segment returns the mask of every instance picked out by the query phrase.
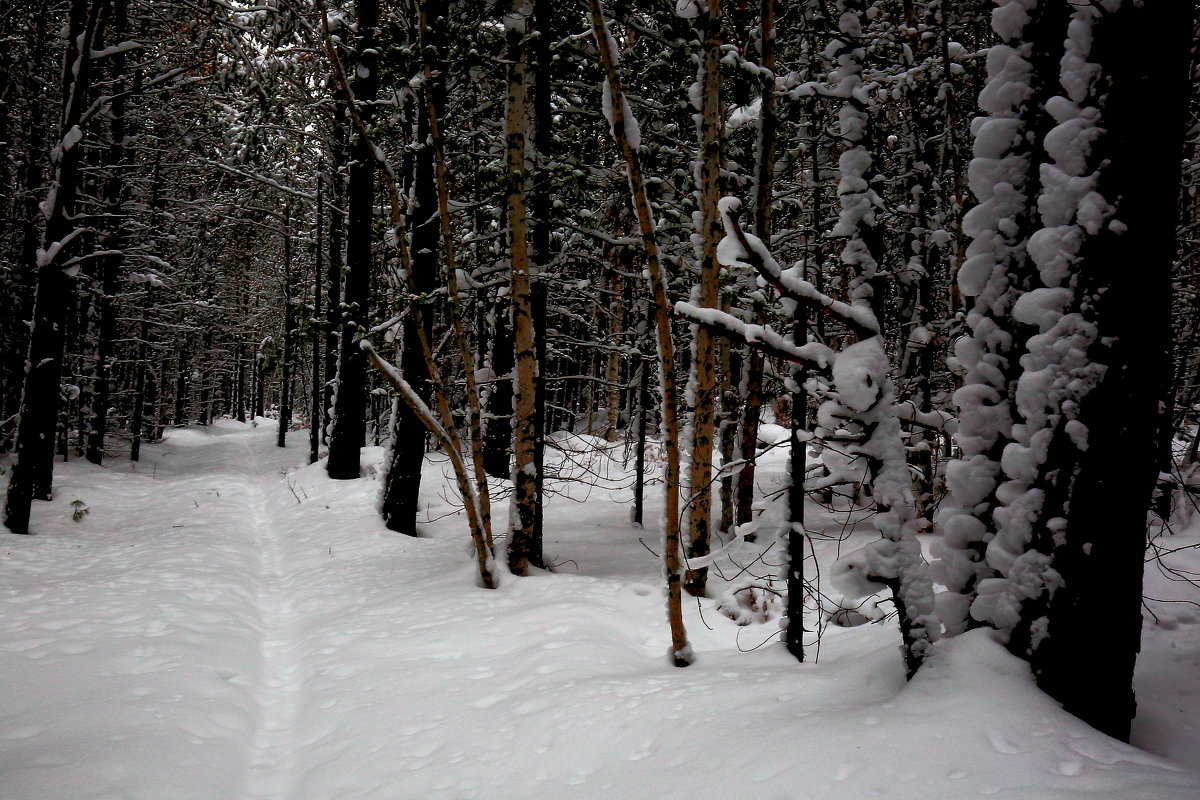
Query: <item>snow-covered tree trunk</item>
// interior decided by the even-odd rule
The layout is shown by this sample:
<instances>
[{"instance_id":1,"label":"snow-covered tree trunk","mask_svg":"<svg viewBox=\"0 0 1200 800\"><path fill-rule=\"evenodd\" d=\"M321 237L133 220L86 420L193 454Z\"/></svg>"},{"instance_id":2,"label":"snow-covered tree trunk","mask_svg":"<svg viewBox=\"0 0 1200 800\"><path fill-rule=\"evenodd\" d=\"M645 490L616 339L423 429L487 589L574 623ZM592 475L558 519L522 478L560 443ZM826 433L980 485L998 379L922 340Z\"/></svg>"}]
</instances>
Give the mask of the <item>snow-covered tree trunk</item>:
<instances>
[{"instance_id":1,"label":"snow-covered tree trunk","mask_svg":"<svg viewBox=\"0 0 1200 800\"><path fill-rule=\"evenodd\" d=\"M422 31L431 33L431 46L423 48L424 56L423 78L427 89L425 105L429 120L429 143L434 158L439 225L446 264L446 284L449 316L463 366L470 445L481 541L476 542L481 568L481 579L485 585L494 584L493 571L494 546L491 522L490 488L485 463L481 402L475 367L475 359L464 323L458 275L459 268L452 224L442 121L445 103L441 93L444 86L435 80L444 69L445 23L445 4L440 0L422 0L420 7L420 22Z\"/></svg>"},{"instance_id":2,"label":"snow-covered tree trunk","mask_svg":"<svg viewBox=\"0 0 1200 800\"><path fill-rule=\"evenodd\" d=\"M310 373L309 438L309 463L315 463L319 458L323 410L322 355L321 317L322 313L322 266L324 259L324 159L318 159L316 179L315 230L312 294L313 304L309 321L312 338ZM238 409L239 421L244 421L241 400L241 386L244 377L239 357L238 388Z\"/></svg>"},{"instance_id":3,"label":"snow-covered tree trunk","mask_svg":"<svg viewBox=\"0 0 1200 800\"><path fill-rule=\"evenodd\" d=\"M1029 659L1039 684L1071 711L1112 736L1127 740L1135 706L1132 685L1134 663L1140 644L1141 583L1148 512L1157 475L1157 445L1169 373L1171 269L1188 84L1187 77L1194 10L1191 4L1105 0L1075 7L1058 34L1065 45L1058 81L1061 91L1045 105L1055 124L1043 138L1047 160L1041 164L1042 190L1036 204L1041 228L1030 238L1029 251L1042 285L1017 299L1011 314L1037 331L1029 340L1015 396L1020 422L1003 454L997 534L987 545L987 560L1000 576L981 582L971 613L999 627L1012 651Z\"/></svg>"},{"instance_id":4,"label":"snow-covered tree trunk","mask_svg":"<svg viewBox=\"0 0 1200 800\"><path fill-rule=\"evenodd\" d=\"M870 184L871 153L866 146L869 122L868 95L863 80L862 5L854 0L839 2L838 34L827 51L836 51L837 65L830 75L831 94L844 99L838 115L840 131L846 146L839 159L840 178L838 191L841 213L832 235L845 238L840 260L851 269L848 291L852 307L877 333L841 350L831 368L838 399L825 402L820 411L821 426L833 431L839 418L851 417L859 429L860 442L852 449L866 458L871 475L871 492L878 512L874 521L884 539L865 548L868 575L890 586L897 607L907 668L910 676L917 670L941 629L933 612L933 595L928 569L915 536L917 525L913 509L912 486L904 453L891 376L878 318L879 240L874 212L881 203Z\"/></svg>"},{"instance_id":5,"label":"snow-covered tree trunk","mask_svg":"<svg viewBox=\"0 0 1200 800\"><path fill-rule=\"evenodd\" d=\"M971 188L979 203L963 219L964 232L972 239L956 281L962 295L973 300L965 318L970 332L955 343L955 358L963 373L963 385L953 396L960 420L955 439L962 456L947 465L946 480L949 494L938 519L944 535L934 544L935 579L948 590L938 598L940 615L949 633L957 633L979 623L969 611L980 582L996 574L985 556L988 541L1011 522L1018 524L1024 514L995 513L1002 504L998 492L1003 481L1001 465L1005 449L1014 439L1013 425L1019 420L1015 399L1022 358L1034 328L1011 313L1021 296L1039 285L1038 268L1029 255L1030 238L1037 226L1036 204L1042 183L1043 141L1052 123L1044 107L1054 94L1065 29L1066 5L1009 0L996 8L992 22L1002 42L988 52L988 82L978 100L985 115L974 120L974 157L969 170Z\"/></svg>"},{"instance_id":6,"label":"snow-covered tree trunk","mask_svg":"<svg viewBox=\"0 0 1200 800\"><path fill-rule=\"evenodd\" d=\"M335 126L329 147L330 155L329 173L331 193L331 209L328 234L328 251L326 255L326 319L323 409L325 414L325 422L322 428L322 443L327 445L333 424L334 412L333 408L336 392L342 310L342 276L345 260L343 233L344 228L345 182L342 172L345 161L345 149L344 140L348 126L340 124ZM334 106L346 114L340 103Z\"/></svg>"}]
</instances>

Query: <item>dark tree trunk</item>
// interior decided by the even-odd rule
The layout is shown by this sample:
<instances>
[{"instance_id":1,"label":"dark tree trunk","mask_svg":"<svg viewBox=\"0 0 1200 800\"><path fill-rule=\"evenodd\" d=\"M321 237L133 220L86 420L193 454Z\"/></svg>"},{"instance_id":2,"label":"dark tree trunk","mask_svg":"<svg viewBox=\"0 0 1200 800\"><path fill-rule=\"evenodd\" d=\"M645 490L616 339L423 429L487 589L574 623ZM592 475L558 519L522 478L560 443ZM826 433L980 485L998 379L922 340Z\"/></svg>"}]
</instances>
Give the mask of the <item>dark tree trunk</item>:
<instances>
[{"instance_id":1,"label":"dark tree trunk","mask_svg":"<svg viewBox=\"0 0 1200 800\"><path fill-rule=\"evenodd\" d=\"M639 366L639 376L637 384L637 424L635 462L635 480L633 488L634 495L633 506L631 513L631 522L639 526L644 526L644 495L646 466L645 461L646 439L650 403L652 402L649 391L649 374L652 366L647 359L643 357Z\"/></svg>"},{"instance_id":2,"label":"dark tree trunk","mask_svg":"<svg viewBox=\"0 0 1200 800\"><path fill-rule=\"evenodd\" d=\"M1102 380L1082 401L1078 418L1088 429L1087 450L1073 450L1074 463L1046 464L1071 476L1064 541L1052 551L1052 566L1063 578L1050 601L1047 637L1030 659L1039 684L1068 710L1109 735L1127 741L1135 706L1132 684L1135 659L1140 647L1142 583L1147 513L1157 474L1156 443L1160 425L1169 423L1161 414L1169 366L1171 280L1180 168L1185 127L1193 5L1172 0L1149 0L1140 6L1130 2L1095 21L1092 61L1101 65L1103 135L1093 146L1093 159L1107 162L1098 187L1127 229L1117 234L1108 226L1084 245L1079 269L1081 295L1096 298L1092 309L1084 307L1098 328L1090 359L1107 367Z\"/></svg>"},{"instance_id":3,"label":"dark tree trunk","mask_svg":"<svg viewBox=\"0 0 1200 800\"><path fill-rule=\"evenodd\" d=\"M60 402L60 383L63 370L65 314L74 285L73 272L65 266L74 232L73 217L82 147L78 146L79 125L86 102L90 76L90 55L97 30L108 4L103 1L72 0L66 32L67 52L62 76L64 104L60 134L62 143L74 142L60 151L47 219L43 249L38 258L37 283L28 361L30 366L24 384L16 451L5 507L5 525L15 533L27 533L32 499L51 499L53 473L53 449Z\"/></svg>"},{"instance_id":4,"label":"dark tree trunk","mask_svg":"<svg viewBox=\"0 0 1200 800\"><path fill-rule=\"evenodd\" d=\"M138 338L133 405L130 424L131 436L130 459L135 462L140 459L140 452L143 435L144 411L149 400L147 393L149 318L153 300L153 285L147 281Z\"/></svg>"},{"instance_id":5,"label":"dark tree trunk","mask_svg":"<svg viewBox=\"0 0 1200 800\"><path fill-rule=\"evenodd\" d=\"M265 416L265 379L264 374L265 356L260 349L255 355L252 367L252 382L253 386L252 417L261 418Z\"/></svg>"},{"instance_id":6,"label":"dark tree trunk","mask_svg":"<svg viewBox=\"0 0 1200 800\"><path fill-rule=\"evenodd\" d=\"M107 166L111 167L105 187L105 204L111 219L111 229L104 238L104 249L112 252L102 258L100 295L97 302L99 319L91 417L89 421L86 459L97 465L102 464L111 400L111 371L115 345L116 327L115 297L118 290L117 282L122 271L124 238L122 227L123 207L126 197L123 167L126 161L125 82L125 54L118 53L111 56L112 72L118 82L116 95L111 102ZM126 0L116 0L113 8L112 41L122 42L126 26Z\"/></svg>"},{"instance_id":7,"label":"dark tree trunk","mask_svg":"<svg viewBox=\"0 0 1200 800\"><path fill-rule=\"evenodd\" d=\"M787 590L786 627L784 633L785 647L798 661L804 661L803 622L806 592L804 576L804 562L807 540L804 522L806 447L801 436L807 427L807 367L797 366L791 375L794 389L791 394L791 431L789 464L787 554L786 586ZM808 311L805 305L797 304L792 329L793 341L800 345L807 341Z\"/></svg>"},{"instance_id":8,"label":"dark tree trunk","mask_svg":"<svg viewBox=\"0 0 1200 800\"><path fill-rule=\"evenodd\" d=\"M414 188L410 220L412 281L418 295L428 295L436 287L439 255L442 249L435 168L435 152L430 133L429 103L419 102L417 110L416 145L414 156ZM398 403L391 433L391 459L380 511L389 530L415 536L422 467L426 448L426 428L406 403ZM428 407L431 396L430 373L421 342L422 332L427 342L433 342L433 307L426 307L421 314L409 314L403 325L401 364L403 377ZM425 0L425 16L431 22L420 30L421 49L431 68L423 90L429 92L435 114L442 118L445 105L444 67L442 60L445 5L437 0Z\"/></svg>"},{"instance_id":9,"label":"dark tree trunk","mask_svg":"<svg viewBox=\"0 0 1200 800\"><path fill-rule=\"evenodd\" d=\"M296 310L293 294L294 290L291 260L291 220L289 208L284 217L283 260L283 281L284 321L279 413L277 436L277 447L286 447L286 434L291 425L293 384L293 362L295 358Z\"/></svg>"},{"instance_id":10,"label":"dark tree trunk","mask_svg":"<svg viewBox=\"0 0 1200 800\"><path fill-rule=\"evenodd\" d=\"M365 443L366 385L366 360L357 339L367 328L371 284L375 163L371 142L357 132L353 134L349 169L345 306L345 315L342 322L338 376L333 429L329 441L328 476L334 479L354 479L360 477L360 452ZM358 22L354 76L351 87L359 104L358 112L366 122L370 115L366 102L374 99L378 83L375 43L379 19L379 0L356 0Z\"/></svg>"},{"instance_id":11,"label":"dark tree trunk","mask_svg":"<svg viewBox=\"0 0 1200 800\"><path fill-rule=\"evenodd\" d=\"M212 394L211 371L212 340L213 336L212 330L206 326L203 335L200 364L203 365L199 371L200 390L198 399L197 420L198 424L208 426L212 420Z\"/></svg>"},{"instance_id":12,"label":"dark tree trunk","mask_svg":"<svg viewBox=\"0 0 1200 800\"><path fill-rule=\"evenodd\" d=\"M319 458L320 432L322 424L322 337L320 331L322 283L324 201L323 162L319 162L317 173L317 195L315 219L316 235L314 254L313 306L310 329L312 337L311 374L311 389L309 417L309 463L315 463Z\"/></svg>"},{"instance_id":13,"label":"dark tree trunk","mask_svg":"<svg viewBox=\"0 0 1200 800\"><path fill-rule=\"evenodd\" d=\"M552 259L551 250L552 228L551 216L553 187L550 182L551 172L545 167L553 158L553 130L551 71L553 56L550 48L554 27L554 3L550 0L533 0L533 30L537 32L532 44L531 70L533 78L533 142L537 157L534 187L530 197L532 264L545 267ZM543 512L545 437L547 428L546 407L547 398L546 387L549 374L546 350L547 316L547 287L543 280L534 280L532 287L532 297L536 368L534 391L534 462L537 477L534 496L532 562L538 568L544 567L543 542Z\"/></svg>"},{"instance_id":14,"label":"dark tree trunk","mask_svg":"<svg viewBox=\"0 0 1200 800\"><path fill-rule=\"evenodd\" d=\"M547 377L539 373L534 378L534 408L533 419L534 441L534 462L537 479L535 486L532 532L530 554L530 563L539 568L545 568L543 540L543 508L545 437L546 431L546 391ZM546 351L547 317L547 286L543 281L533 283L531 295L532 318L534 330L536 363L542 368L547 364Z\"/></svg>"},{"instance_id":15,"label":"dark tree trunk","mask_svg":"<svg viewBox=\"0 0 1200 800\"><path fill-rule=\"evenodd\" d=\"M339 346L339 332L341 328L341 286L344 263L343 240L343 208L345 200L345 188L341 170L344 160L344 144L337 140L332 147L332 160L330 172L332 195L332 206L330 216L327 261L327 319L325 343L325 383L323 403L326 419L321 432L321 443L328 443L329 426L337 377Z\"/></svg>"},{"instance_id":16,"label":"dark tree trunk","mask_svg":"<svg viewBox=\"0 0 1200 800\"><path fill-rule=\"evenodd\" d=\"M241 423L246 423L246 365L247 359L245 342L238 341L235 348L235 367L234 396L235 420Z\"/></svg>"}]
</instances>

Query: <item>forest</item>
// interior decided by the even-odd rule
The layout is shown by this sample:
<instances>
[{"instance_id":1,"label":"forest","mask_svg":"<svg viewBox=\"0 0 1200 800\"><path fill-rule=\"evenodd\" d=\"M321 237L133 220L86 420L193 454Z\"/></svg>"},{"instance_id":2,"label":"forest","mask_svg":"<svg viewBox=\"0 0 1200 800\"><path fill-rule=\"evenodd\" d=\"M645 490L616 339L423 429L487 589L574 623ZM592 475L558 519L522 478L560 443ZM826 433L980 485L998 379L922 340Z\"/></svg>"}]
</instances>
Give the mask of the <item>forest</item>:
<instances>
[{"instance_id":1,"label":"forest","mask_svg":"<svg viewBox=\"0 0 1200 800\"><path fill-rule=\"evenodd\" d=\"M1005 677L1025 669L1035 690L995 688L979 697L1005 703L1005 691L1050 703L1100 734L1144 747L1134 678L1150 635L1200 675L1200 24L1193 3L1173 0L32 0L0 9L0 475L13 642L5 669L25 677L19 637L38 624L34 590L60 568L84 574L106 562L62 549L96 525L181 565L167 548L174 529L205 524L205 538L256 563L246 584L260 636L243 788L194 788L197 797L506 797L466 782L393 791L336 782L300 788L297 741L271 738L302 723L318 660L279 643L305 625L287 548L304 558L350 550L356 537L322 538L338 524L375 548L362 565L400 557L410 584L473 609L477 618L537 638L543 629L522 621L582 592L615 615L604 598L631 590L658 650L628 657L702 692L722 693L704 667L717 631L751 631L772 658L777 682L844 640L880 647L896 693L965 680L973 657ZM1085 763L1133 763L1120 774L1142 789L1106 784L1094 796L1194 798L1200 777L1152 775L1128 746ZM0 748L0 770L28 794L47 796L23 751ZM624 557L643 571L606 595L600 586L546 589L544 578L626 576ZM621 557L587 567L600 543L576 528L620 528ZM202 501L184 473L243 476ZM59 784L61 796L193 797L180 787L91 795ZM350 602L316 566L304 567L332 604ZM224 557L179 551L218 582ZM1035 782L1004 797L1066 797ZM812 796L869 796L867 785ZM1200 683L1176 711L1194 716ZM419 638L398 618L387 635ZM632 784L606 792L649 797Z\"/></svg>"}]
</instances>

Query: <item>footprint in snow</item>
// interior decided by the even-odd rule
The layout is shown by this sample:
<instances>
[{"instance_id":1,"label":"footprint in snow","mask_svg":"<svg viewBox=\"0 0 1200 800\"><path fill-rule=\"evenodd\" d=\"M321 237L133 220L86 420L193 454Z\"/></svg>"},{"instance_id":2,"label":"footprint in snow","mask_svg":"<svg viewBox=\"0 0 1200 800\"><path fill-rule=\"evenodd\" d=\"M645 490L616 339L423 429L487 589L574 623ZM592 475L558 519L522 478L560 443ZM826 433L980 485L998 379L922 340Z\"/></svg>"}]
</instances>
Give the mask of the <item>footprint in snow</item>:
<instances>
[{"instance_id":1,"label":"footprint in snow","mask_svg":"<svg viewBox=\"0 0 1200 800\"><path fill-rule=\"evenodd\" d=\"M38 624L37 627L43 630L54 631L64 630L84 623L87 620L80 618L66 618L55 620L49 620Z\"/></svg>"},{"instance_id":2,"label":"footprint in snow","mask_svg":"<svg viewBox=\"0 0 1200 800\"><path fill-rule=\"evenodd\" d=\"M32 725L27 725L0 732L0 738L8 740L18 740L31 738L43 732L43 728Z\"/></svg>"},{"instance_id":3,"label":"footprint in snow","mask_svg":"<svg viewBox=\"0 0 1200 800\"><path fill-rule=\"evenodd\" d=\"M1018 754L1024 751L1001 734L994 731L988 731L988 738L993 749L997 752L1003 754Z\"/></svg>"},{"instance_id":4,"label":"footprint in snow","mask_svg":"<svg viewBox=\"0 0 1200 800\"><path fill-rule=\"evenodd\" d=\"M860 763L851 761L840 764L835 774L835 782L842 782L852 777L860 771L862 766Z\"/></svg>"},{"instance_id":5,"label":"footprint in snow","mask_svg":"<svg viewBox=\"0 0 1200 800\"><path fill-rule=\"evenodd\" d=\"M471 705L478 709L486 709L496 705L507 699L508 695L502 694L494 694L490 695L486 695L473 701Z\"/></svg>"}]
</instances>

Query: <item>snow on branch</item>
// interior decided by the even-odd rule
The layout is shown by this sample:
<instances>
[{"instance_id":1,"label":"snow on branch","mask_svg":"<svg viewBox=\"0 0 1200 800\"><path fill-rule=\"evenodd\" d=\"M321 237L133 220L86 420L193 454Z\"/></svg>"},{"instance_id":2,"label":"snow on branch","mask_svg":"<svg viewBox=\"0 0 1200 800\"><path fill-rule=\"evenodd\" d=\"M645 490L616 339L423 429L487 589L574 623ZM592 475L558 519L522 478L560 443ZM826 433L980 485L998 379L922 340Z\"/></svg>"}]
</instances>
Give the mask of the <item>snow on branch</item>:
<instances>
[{"instance_id":1,"label":"snow on branch","mask_svg":"<svg viewBox=\"0 0 1200 800\"><path fill-rule=\"evenodd\" d=\"M957 417L947 412L935 409L927 412L920 411L913 401L900 401L895 404L896 415L902 421L922 427L941 431L948 434L954 434L957 429Z\"/></svg>"},{"instance_id":2,"label":"snow on branch","mask_svg":"<svg viewBox=\"0 0 1200 800\"><path fill-rule=\"evenodd\" d=\"M135 41L125 41L118 44L110 46L98 51L92 50L89 57L91 61L95 61L110 56L135 50L144 47L143 43Z\"/></svg>"},{"instance_id":3,"label":"snow on branch","mask_svg":"<svg viewBox=\"0 0 1200 800\"><path fill-rule=\"evenodd\" d=\"M798 346L766 325L747 323L728 313L718 309L698 306L680 301L675 304L674 310L677 315L729 337L759 348L769 354L794 363L814 365L822 369L828 368L833 359L833 351L822 343L810 343Z\"/></svg>"},{"instance_id":4,"label":"snow on branch","mask_svg":"<svg viewBox=\"0 0 1200 800\"><path fill-rule=\"evenodd\" d=\"M718 259L723 266L753 268L765 281L790 300L810 306L832 317L848 327L862 340L879 334L878 322L869 308L852 306L819 291L812 283L781 267L758 237L744 232L739 224L737 216L741 208L741 201L733 197L724 197L719 206L727 234L718 247Z\"/></svg>"}]
</instances>

